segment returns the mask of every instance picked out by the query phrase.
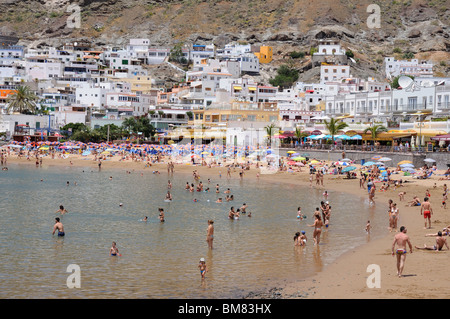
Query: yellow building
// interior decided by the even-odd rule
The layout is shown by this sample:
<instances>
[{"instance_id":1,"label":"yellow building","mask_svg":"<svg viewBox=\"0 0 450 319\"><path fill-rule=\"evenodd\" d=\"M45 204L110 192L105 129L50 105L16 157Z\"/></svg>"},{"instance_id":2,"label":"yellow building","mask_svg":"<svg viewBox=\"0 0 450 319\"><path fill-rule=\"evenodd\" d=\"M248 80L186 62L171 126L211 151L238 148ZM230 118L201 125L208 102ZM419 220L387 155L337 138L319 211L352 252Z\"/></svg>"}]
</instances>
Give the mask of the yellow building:
<instances>
[{"instance_id":1,"label":"yellow building","mask_svg":"<svg viewBox=\"0 0 450 319\"><path fill-rule=\"evenodd\" d=\"M258 57L259 61L259 63L269 63L272 61L273 57L273 48L270 46L261 46L259 52L255 52L254 54Z\"/></svg>"},{"instance_id":2,"label":"yellow building","mask_svg":"<svg viewBox=\"0 0 450 319\"><path fill-rule=\"evenodd\" d=\"M152 91L151 78L150 76L146 75L136 75L130 78L114 78L113 80L120 82L130 83L131 87L131 90L133 93L140 92L143 94L148 94Z\"/></svg>"},{"instance_id":3,"label":"yellow building","mask_svg":"<svg viewBox=\"0 0 450 319\"><path fill-rule=\"evenodd\" d=\"M193 120L189 121L188 125L201 125L209 127L226 126L230 122L234 121L251 122L270 122L279 121L280 119L279 111L277 107L277 103L271 103L267 102L255 103L238 101L234 101L230 103L220 104L213 104L205 109L201 109L193 110Z\"/></svg>"}]
</instances>

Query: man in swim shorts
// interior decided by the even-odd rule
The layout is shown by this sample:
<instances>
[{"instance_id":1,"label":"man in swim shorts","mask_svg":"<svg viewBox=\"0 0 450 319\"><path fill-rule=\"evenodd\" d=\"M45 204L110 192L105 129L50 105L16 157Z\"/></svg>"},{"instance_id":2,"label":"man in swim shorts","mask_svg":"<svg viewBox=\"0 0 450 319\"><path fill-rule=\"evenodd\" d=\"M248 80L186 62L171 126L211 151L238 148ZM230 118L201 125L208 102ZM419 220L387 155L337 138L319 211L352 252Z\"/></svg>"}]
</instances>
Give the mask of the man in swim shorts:
<instances>
[{"instance_id":1,"label":"man in swim shorts","mask_svg":"<svg viewBox=\"0 0 450 319\"><path fill-rule=\"evenodd\" d=\"M445 238L442 236L442 232L440 230L437 234L436 241L435 245L430 247L425 245L424 243L424 247L419 247L415 246L416 249L431 250L437 251L441 251L445 244L448 250L450 250Z\"/></svg>"},{"instance_id":2,"label":"man in swim shorts","mask_svg":"<svg viewBox=\"0 0 450 319\"><path fill-rule=\"evenodd\" d=\"M427 219L428 221L428 228L431 228L431 216L433 213L432 209L431 204L428 197L426 197L425 196L424 201L421 205L421 215L423 214L425 221L425 230L427 227Z\"/></svg>"},{"instance_id":3,"label":"man in swim shorts","mask_svg":"<svg viewBox=\"0 0 450 319\"><path fill-rule=\"evenodd\" d=\"M64 227L62 223L61 223L59 218L57 216L55 219L55 226L54 224L52 235L54 235L57 230L58 232L58 234L57 235L61 237L65 236Z\"/></svg>"},{"instance_id":4,"label":"man in swim shorts","mask_svg":"<svg viewBox=\"0 0 450 319\"><path fill-rule=\"evenodd\" d=\"M406 244L408 244L410 249L410 253L412 253L412 245L411 243L408 235L406 235L407 230L405 226L401 226L400 229L400 233L399 233L394 236L394 240L392 246L392 256L396 255L397 257L397 276L402 277L403 268L404 268L407 250L406 248ZM394 253L395 247L397 244L397 249Z\"/></svg>"}]
</instances>

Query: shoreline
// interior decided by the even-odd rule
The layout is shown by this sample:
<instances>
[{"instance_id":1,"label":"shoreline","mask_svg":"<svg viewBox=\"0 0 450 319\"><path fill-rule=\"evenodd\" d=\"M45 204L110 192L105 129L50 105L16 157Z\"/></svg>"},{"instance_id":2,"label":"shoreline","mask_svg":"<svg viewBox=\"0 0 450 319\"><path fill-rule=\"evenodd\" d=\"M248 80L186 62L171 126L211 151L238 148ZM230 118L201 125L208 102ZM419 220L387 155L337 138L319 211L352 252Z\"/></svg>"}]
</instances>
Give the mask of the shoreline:
<instances>
[{"instance_id":1,"label":"shoreline","mask_svg":"<svg viewBox=\"0 0 450 319\"><path fill-rule=\"evenodd\" d=\"M312 276L290 282L259 292L251 292L243 299L341 299L436 298L450 298L450 290L446 282L450 277L446 271L446 262L448 262L448 253L445 247L441 252L418 250L413 246L422 247L425 243L429 246L434 245L434 237L425 237L425 234L435 233L450 224L450 208L444 209L440 207L443 184L450 185L450 181L439 181L437 175L432 175L430 179L422 180L401 176L401 179L409 181L396 190L390 189L385 192L377 191L375 198L375 207L387 208L388 199L392 199L398 205L400 213L400 222L398 226L406 225L413 247L413 254L408 253L402 279L396 275L395 259L391 254L392 241L396 232L391 232L387 229L388 221L386 215L386 235L363 242L341 255L332 264L328 265ZM260 174L259 179L256 175L256 169L254 167L244 173L244 179L250 179L261 182L276 183L287 183L309 187L309 171L307 167L298 173L279 172L272 174ZM359 186L359 179L347 180L330 175L324 175L324 190L341 192L361 198L367 197L367 190L362 190ZM145 162L120 161L113 158L102 162L102 170L118 169L141 172L159 170L161 174L167 174L167 163L161 163L145 168ZM432 229L424 229L424 220L420 213L420 207L405 207L405 203L416 195L422 200L427 189L431 192L430 201L433 207ZM97 162L78 155L71 155L65 159L52 159L44 157L43 166L90 167L94 170L98 170ZM189 174L194 170L198 170L201 176L216 175L220 172L226 177L226 167L195 166L184 164L175 164L174 175ZM381 288L368 288L367 281L372 272L367 270L368 265L380 265ZM18 159L11 155L7 162L20 165L35 166L34 160ZM401 203L398 196L398 191L406 191L405 199ZM233 171L232 178L239 178L238 173ZM437 188L433 189L433 183L437 183ZM394 174L392 179L399 179Z\"/></svg>"}]
</instances>

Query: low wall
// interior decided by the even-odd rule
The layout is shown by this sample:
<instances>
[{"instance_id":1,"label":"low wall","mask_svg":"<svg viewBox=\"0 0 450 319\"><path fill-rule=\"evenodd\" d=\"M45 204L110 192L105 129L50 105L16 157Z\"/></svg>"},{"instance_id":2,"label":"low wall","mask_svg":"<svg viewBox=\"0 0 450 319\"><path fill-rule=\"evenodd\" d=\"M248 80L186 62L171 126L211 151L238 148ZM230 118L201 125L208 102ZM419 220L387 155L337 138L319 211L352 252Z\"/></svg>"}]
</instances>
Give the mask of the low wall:
<instances>
[{"instance_id":1,"label":"low wall","mask_svg":"<svg viewBox=\"0 0 450 319\"><path fill-rule=\"evenodd\" d=\"M415 167L420 167L425 164L424 159L429 158L436 160L436 165L439 170L447 169L447 164L450 164L450 153L442 152L433 152L420 154L416 153L405 153L383 152L368 151L368 152L345 150L345 157L354 161L358 164L361 164L361 160L367 161L374 161L371 158L377 155L384 157L388 157L392 159L391 161L385 162L388 167L393 167L397 166L397 163L404 160L408 160L412 162ZM314 158L321 160L338 161L342 159L342 150L338 150L334 151L326 150L298 149L280 149L280 154L286 153L287 151L292 150L302 154L306 153L310 155L309 158Z\"/></svg>"}]
</instances>

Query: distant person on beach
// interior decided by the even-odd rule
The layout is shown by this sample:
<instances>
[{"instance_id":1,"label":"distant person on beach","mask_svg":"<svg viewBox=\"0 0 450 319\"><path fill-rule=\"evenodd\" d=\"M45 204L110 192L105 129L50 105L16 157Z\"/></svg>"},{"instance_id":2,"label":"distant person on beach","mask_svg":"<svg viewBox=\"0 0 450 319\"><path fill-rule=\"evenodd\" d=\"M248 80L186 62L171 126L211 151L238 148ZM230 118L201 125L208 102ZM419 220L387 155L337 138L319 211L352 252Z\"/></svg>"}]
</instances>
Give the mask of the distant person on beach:
<instances>
[{"instance_id":1,"label":"distant person on beach","mask_svg":"<svg viewBox=\"0 0 450 319\"><path fill-rule=\"evenodd\" d=\"M60 205L59 208L60 209L55 212L57 213L59 213L64 214L69 212L64 208L64 207L63 205Z\"/></svg>"},{"instance_id":2,"label":"distant person on beach","mask_svg":"<svg viewBox=\"0 0 450 319\"><path fill-rule=\"evenodd\" d=\"M368 220L366 225L365 230L367 233L368 234L370 234L371 227L370 220Z\"/></svg>"},{"instance_id":3,"label":"distant person on beach","mask_svg":"<svg viewBox=\"0 0 450 319\"><path fill-rule=\"evenodd\" d=\"M55 219L55 223L53 229L52 235L54 235L56 231L58 231L57 235L60 237L61 237L65 236L64 227L62 223L60 222L60 218L56 217Z\"/></svg>"},{"instance_id":4,"label":"distant person on beach","mask_svg":"<svg viewBox=\"0 0 450 319\"><path fill-rule=\"evenodd\" d=\"M432 207L428 197L426 197L425 196L424 201L421 205L421 215L423 215L425 220L425 230L427 227L427 219L428 221L428 228L431 228L431 216L433 213Z\"/></svg>"},{"instance_id":5,"label":"distant person on beach","mask_svg":"<svg viewBox=\"0 0 450 319\"><path fill-rule=\"evenodd\" d=\"M438 231L436 239L436 242L434 246L426 246L426 244L424 244L424 247L421 247L415 246L416 249L428 250L441 251L444 246L444 244L447 248L448 251L449 249L449 247L447 243L446 238L443 237L441 231Z\"/></svg>"},{"instance_id":6,"label":"distant person on beach","mask_svg":"<svg viewBox=\"0 0 450 319\"><path fill-rule=\"evenodd\" d=\"M214 221L212 220L208 220L207 235L206 240L208 244L208 248L211 249L213 249L214 230L214 225L213 227Z\"/></svg>"},{"instance_id":7,"label":"distant person on beach","mask_svg":"<svg viewBox=\"0 0 450 319\"><path fill-rule=\"evenodd\" d=\"M402 278L402 274L404 267L406 258L407 248L406 250L406 246L408 243L410 249L410 253L412 253L412 245L411 243L408 235L406 235L407 231L406 227L401 225L400 229L400 233L399 233L394 236L394 240L392 246L392 256L396 255L397 257L397 275ZM397 250L395 250L396 245L397 246Z\"/></svg>"}]
</instances>

